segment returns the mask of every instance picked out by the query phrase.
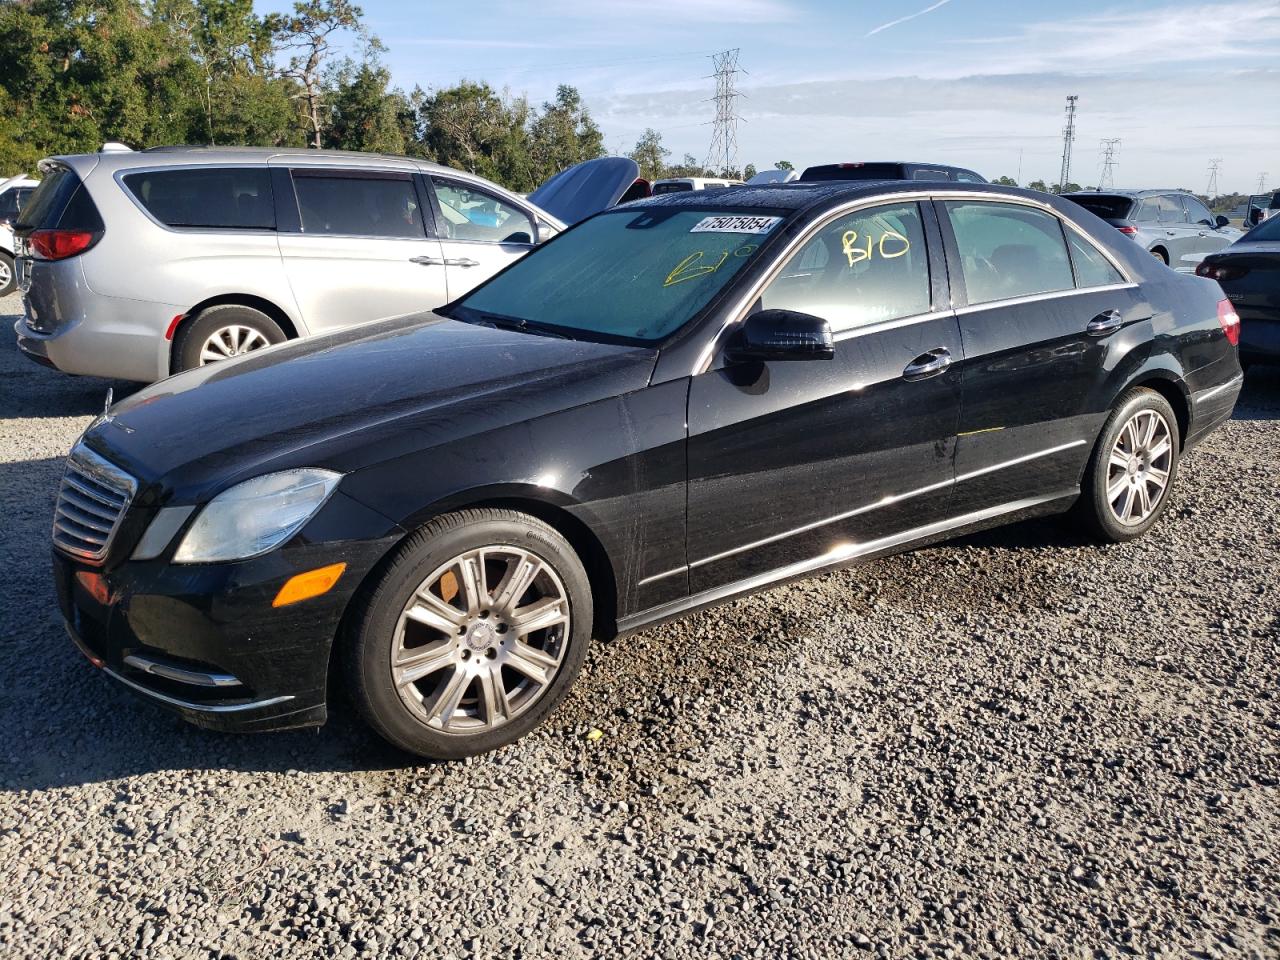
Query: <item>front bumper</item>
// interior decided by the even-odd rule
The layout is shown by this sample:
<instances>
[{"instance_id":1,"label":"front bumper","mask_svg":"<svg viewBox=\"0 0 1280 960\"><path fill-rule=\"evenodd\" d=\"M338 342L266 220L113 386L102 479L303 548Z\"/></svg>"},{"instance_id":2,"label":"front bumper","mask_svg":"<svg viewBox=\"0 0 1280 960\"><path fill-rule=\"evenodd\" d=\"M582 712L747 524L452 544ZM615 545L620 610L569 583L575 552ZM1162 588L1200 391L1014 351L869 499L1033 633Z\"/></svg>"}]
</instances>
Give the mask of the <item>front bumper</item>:
<instances>
[{"instance_id":1,"label":"front bumper","mask_svg":"<svg viewBox=\"0 0 1280 960\"><path fill-rule=\"evenodd\" d=\"M329 656L347 606L362 580L399 537L390 531L375 539L294 543L258 558L234 563L175 566L162 559L92 567L54 550L53 571L59 606L72 639L88 659L128 689L202 727L227 731L267 731L319 725L325 722ZM319 597L275 609L271 603L282 585L296 573L341 561L348 566L334 589Z\"/></svg>"}]
</instances>

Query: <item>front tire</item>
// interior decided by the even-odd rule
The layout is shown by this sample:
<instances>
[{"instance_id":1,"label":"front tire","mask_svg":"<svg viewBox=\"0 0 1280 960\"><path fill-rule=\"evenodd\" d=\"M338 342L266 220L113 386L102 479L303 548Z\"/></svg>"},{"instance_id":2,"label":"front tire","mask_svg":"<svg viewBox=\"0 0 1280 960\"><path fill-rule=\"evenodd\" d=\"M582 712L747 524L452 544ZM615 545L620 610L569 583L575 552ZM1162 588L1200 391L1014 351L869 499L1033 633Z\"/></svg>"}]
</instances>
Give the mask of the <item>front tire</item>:
<instances>
[{"instance_id":1,"label":"front tire","mask_svg":"<svg viewBox=\"0 0 1280 960\"><path fill-rule=\"evenodd\" d=\"M536 518L510 510L472 509L439 516L410 537L356 604L344 644L346 682L360 713L381 736L404 751L433 759L455 759L495 750L525 735L541 723L564 698L581 668L592 633L593 600L586 572L570 545L557 531Z\"/></svg>"},{"instance_id":2,"label":"front tire","mask_svg":"<svg viewBox=\"0 0 1280 960\"><path fill-rule=\"evenodd\" d=\"M207 308L185 323L179 333L175 345L175 373L244 354L285 341L288 337L278 324L263 312L240 304L223 304Z\"/></svg>"},{"instance_id":3,"label":"front tire","mask_svg":"<svg viewBox=\"0 0 1280 960\"><path fill-rule=\"evenodd\" d=\"M1081 498L1077 504L1077 514L1091 533L1102 542L1117 543L1132 540L1145 534L1167 509L1179 462L1180 442L1178 420L1168 401L1157 392L1144 388L1134 388L1122 396L1104 425L1086 470Z\"/></svg>"}]
</instances>

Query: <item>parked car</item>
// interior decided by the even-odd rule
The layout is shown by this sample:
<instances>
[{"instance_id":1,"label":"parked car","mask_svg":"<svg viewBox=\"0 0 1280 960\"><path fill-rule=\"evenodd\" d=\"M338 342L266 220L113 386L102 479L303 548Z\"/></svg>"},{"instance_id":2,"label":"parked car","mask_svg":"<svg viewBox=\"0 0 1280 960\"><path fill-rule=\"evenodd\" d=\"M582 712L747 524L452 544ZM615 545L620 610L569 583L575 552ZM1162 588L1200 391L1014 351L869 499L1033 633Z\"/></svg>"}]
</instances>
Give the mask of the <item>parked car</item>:
<instances>
[{"instance_id":1,"label":"parked car","mask_svg":"<svg viewBox=\"0 0 1280 960\"><path fill-rule=\"evenodd\" d=\"M758 185L788 183L799 178L799 172L792 169L777 168L758 172L747 181L747 185Z\"/></svg>"},{"instance_id":2,"label":"parked car","mask_svg":"<svg viewBox=\"0 0 1280 960\"><path fill-rule=\"evenodd\" d=\"M1213 214L1196 196L1181 191L1159 190L1135 190L1131 191L1084 191L1065 194L1065 198L1086 208L1128 236L1159 260L1180 272L1190 273L1208 255L1222 249L1242 236L1242 232L1231 225L1227 217Z\"/></svg>"},{"instance_id":3,"label":"parked car","mask_svg":"<svg viewBox=\"0 0 1280 960\"><path fill-rule=\"evenodd\" d=\"M652 185L652 194L657 195L697 191L726 189L730 187L742 185L744 181L721 178L688 177L684 178L667 178L654 181Z\"/></svg>"},{"instance_id":4,"label":"parked car","mask_svg":"<svg viewBox=\"0 0 1280 960\"><path fill-rule=\"evenodd\" d=\"M12 225L18 214L40 182L23 174L8 179L0 183L0 297L7 295L16 288L16 270L15 266L16 246Z\"/></svg>"},{"instance_id":5,"label":"parked car","mask_svg":"<svg viewBox=\"0 0 1280 960\"><path fill-rule=\"evenodd\" d=\"M332 151L232 148L159 148L135 152L119 146L98 154L49 158L40 165L46 179L18 219L24 315L15 326L19 348L31 358L65 372L147 382L284 341L368 321L429 309L456 298L565 227L555 206L538 206L476 176L419 160ZM575 175L590 181L593 194L567 190L581 209L593 212L611 204L635 181L638 167L627 159L607 177L592 179L590 165L579 165Z\"/></svg>"},{"instance_id":6,"label":"parked car","mask_svg":"<svg viewBox=\"0 0 1280 960\"><path fill-rule=\"evenodd\" d=\"M655 197L602 213L567 231L448 306L413 322L372 323L181 374L117 402L73 447L57 503L53 537L56 591L71 634L90 659L131 690L210 728L262 730L322 723L330 680L346 686L366 719L394 745L429 757L463 757L510 742L544 721L574 681L592 638L633 631L784 581L1020 518L1069 510L1102 542L1142 536L1164 515L1181 457L1231 414L1241 383L1236 316L1216 283L1167 271L1077 204L1013 188L901 183L771 186Z\"/></svg>"},{"instance_id":7,"label":"parked car","mask_svg":"<svg viewBox=\"0 0 1280 960\"><path fill-rule=\"evenodd\" d=\"M1247 230L1272 217L1280 214L1280 189L1269 194L1252 195L1249 199L1244 217L1244 224Z\"/></svg>"},{"instance_id":8,"label":"parked car","mask_svg":"<svg viewBox=\"0 0 1280 960\"><path fill-rule=\"evenodd\" d=\"M1280 217L1270 217L1255 227L1235 243L1206 258L1196 270L1198 275L1217 281L1223 288L1240 317L1240 355L1243 363L1280 364Z\"/></svg>"},{"instance_id":9,"label":"parked car","mask_svg":"<svg viewBox=\"0 0 1280 960\"><path fill-rule=\"evenodd\" d=\"M896 180L951 181L969 183L987 183L986 179L972 170L943 164L903 162L848 162L807 167L799 179L803 182L822 182L836 180L859 180L863 181Z\"/></svg>"}]
</instances>

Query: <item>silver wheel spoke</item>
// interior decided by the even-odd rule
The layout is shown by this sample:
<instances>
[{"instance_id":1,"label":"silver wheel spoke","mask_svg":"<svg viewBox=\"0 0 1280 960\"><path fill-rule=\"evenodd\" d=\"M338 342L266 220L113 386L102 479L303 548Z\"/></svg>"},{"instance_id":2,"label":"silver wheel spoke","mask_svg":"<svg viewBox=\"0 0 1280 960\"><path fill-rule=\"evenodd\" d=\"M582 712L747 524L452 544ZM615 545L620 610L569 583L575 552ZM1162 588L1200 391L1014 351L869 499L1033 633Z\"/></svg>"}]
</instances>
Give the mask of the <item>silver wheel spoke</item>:
<instances>
[{"instance_id":1,"label":"silver wheel spoke","mask_svg":"<svg viewBox=\"0 0 1280 960\"><path fill-rule=\"evenodd\" d=\"M1169 475L1167 471L1152 467L1148 469L1146 479L1150 482L1156 485L1158 489L1162 490L1167 486Z\"/></svg>"},{"instance_id":2,"label":"silver wheel spoke","mask_svg":"<svg viewBox=\"0 0 1280 960\"><path fill-rule=\"evenodd\" d=\"M1130 455L1122 451L1117 447L1112 450L1109 459L1109 466L1114 469L1118 469L1122 471L1127 470L1131 458Z\"/></svg>"},{"instance_id":3,"label":"silver wheel spoke","mask_svg":"<svg viewBox=\"0 0 1280 960\"><path fill-rule=\"evenodd\" d=\"M519 609L511 615L512 625L518 636L523 636L565 621L567 617L560 599L549 597Z\"/></svg>"},{"instance_id":4,"label":"silver wheel spoke","mask_svg":"<svg viewBox=\"0 0 1280 960\"><path fill-rule=\"evenodd\" d=\"M1144 517L1150 512L1152 504L1150 496L1145 482L1140 481L1136 486L1136 500L1139 510L1137 517L1140 518Z\"/></svg>"},{"instance_id":5,"label":"silver wheel spoke","mask_svg":"<svg viewBox=\"0 0 1280 960\"><path fill-rule=\"evenodd\" d=\"M509 666L538 683L544 685L548 683L554 674L557 664L553 657L521 641L516 641L508 652L506 661Z\"/></svg>"},{"instance_id":6,"label":"silver wheel spoke","mask_svg":"<svg viewBox=\"0 0 1280 960\"><path fill-rule=\"evenodd\" d=\"M412 620L452 636L456 634L465 621L465 614L430 593L419 593L415 604L407 609L405 615Z\"/></svg>"},{"instance_id":7,"label":"silver wheel spoke","mask_svg":"<svg viewBox=\"0 0 1280 960\"><path fill-rule=\"evenodd\" d=\"M1163 437L1148 453L1151 462L1155 462L1169 453L1171 449L1171 442L1167 437Z\"/></svg>"},{"instance_id":8,"label":"silver wheel spoke","mask_svg":"<svg viewBox=\"0 0 1280 960\"><path fill-rule=\"evenodd\" d=\"M443 685L439 694L429 709L430 720L442 727L448 726L473 679L463 664L457 664L453 673Z\"/></svg>"},{"instance_id":9,"label":"silver wheel spoke","mask_svg":"<svg viewBox=\"0 0 1280 960\"><path fill-rule=\"evenodd\" d=\"M493 599L493 606L499 611L504 613L514 611L515 605L531 586L542 568L542 563L530 555L514 558L509 564L506 575L497 589Z\"/></svg>"},{"instance_id":10,"label":"silver wheel spoke","mask_svg":"<svg viewBox=\"0 0 1280 960\"><path fill-rule=\"evenodd\" d=\"M1114 505L1117 500L1129 486L1129 479L1126 472L1108 486L1106 495L1109 503Z\"/></svg>"},{"instance_id":11,"label":"silver wheel spoke","mask_svg":"<svg viewBox=\"0 0 1280 960\"><path fill-rule=\"evenodd\" d=\"M505 722L510 716L511 705L499 669L489 669L481 672L479 676L484 717L487 723L492 726Z\"/></svg>"},{"instance_id":12,"label":"silver wheel spoke","mask_svg":"<svg viewBox=\"0 0 1280 960\"><path fill-rule=\"evenodd\" d=\"M457 662L458 656L454 644L450 641L419 652L408 652L394 665L393 674L397 686L406 686L414 683Z\"/></svg>"},{"instance_id":13,"label":"silver wheel spoke","mask_svg":"<svg viewBox=\"0 0 1280 960\"><path fill-rule=\"evenodd\" d=\"M485 588L484 575L483 552L476 555L462 558L458 564L463 596L467 606L467 614L474 617L488 602L488 596Z\"/></svg>"}]
</instances>

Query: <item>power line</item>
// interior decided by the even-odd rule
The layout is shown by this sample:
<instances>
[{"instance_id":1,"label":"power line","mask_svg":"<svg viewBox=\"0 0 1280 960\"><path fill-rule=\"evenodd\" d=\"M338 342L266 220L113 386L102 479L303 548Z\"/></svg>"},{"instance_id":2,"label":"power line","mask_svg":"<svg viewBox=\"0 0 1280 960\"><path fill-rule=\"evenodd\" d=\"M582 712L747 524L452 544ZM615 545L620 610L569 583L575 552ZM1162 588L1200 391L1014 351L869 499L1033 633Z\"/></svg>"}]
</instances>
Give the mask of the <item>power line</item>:
<instances>
[{"instance_id":1,"label":"power line","mask_svg":"<svg viewBox=\"0 0 1280 960\"><path fill-rule=\"evenodd\" d=\"M1223 162L1222 158L1214 158L1210 160L1208 184L1206 190L1206 196L1212 199L1218 195L1220 169Z\"/></svg>"},{"instance_id":2,"label":"power line","mask_svg":"<svg viewBox=\"0 0 1280 960\"><path fill-rule=\"evenodd\" d=\"M1116 158L1118 149L1122 142L1120 138L1113 138L1100 140L1100 149L1103 155L1102 162L1102 171L1099 182L1099 189L1114 189L1114 170L1118 162Z\"/></svg>"},{"instance_id":3,"label":"power line","mask_svg":"<svg viewBox=\"0 0 1280 960\"><path fill-rule=\"evenodd\" d=\"M1075 129L1075 117L1079 95L1069 95L1067 99L1066 114L1066 122L1063 132L1063 152L1061 172L1059 182L1059 191L1065 191L1069 182L1072 148L1076 136Z\"/></svg>"},{"instance_id":4,"label":"power line","mask_svg":"<svg viewBox=\"0 0 1280 960\"><path fill-rule=\"evenodd\" d=\"M736 112L736 100L740 96L735 87L735 77L740 72L746 73L738 67L739 48L735 48L711 56L715 67L716 93L714 99L716 110L711 143L705 166L724 175L736 169L737 159L736 125L739 118Z\"/></svg>"},{"instance_id":5,"label":"power line","mask_svg":"<svg viewBox=\"0 0 1280 960\"><path fill-rule=\"evenodd\" d=\"M1257 188L1257 192L1261 193L1265 192L1267 188L1266 185L1268 174L1267 172L1260 172Z\"/></svg>"}]
</instances>

